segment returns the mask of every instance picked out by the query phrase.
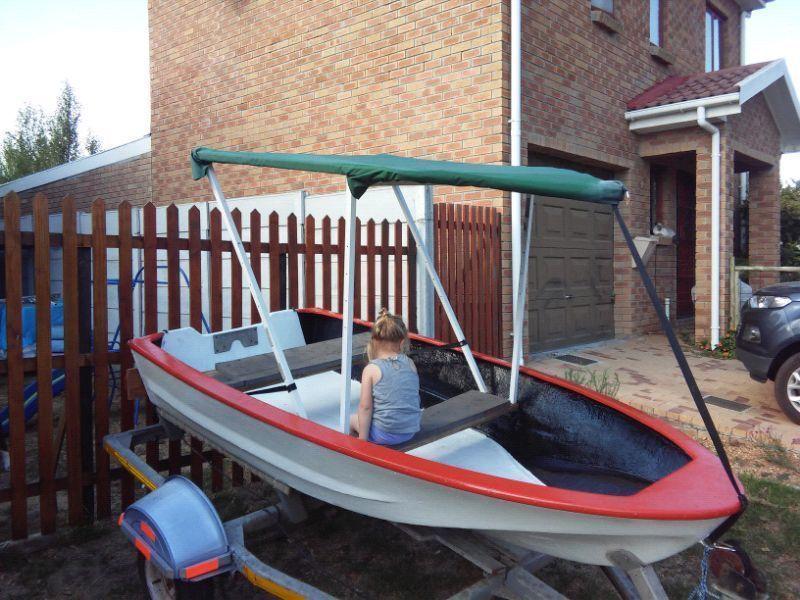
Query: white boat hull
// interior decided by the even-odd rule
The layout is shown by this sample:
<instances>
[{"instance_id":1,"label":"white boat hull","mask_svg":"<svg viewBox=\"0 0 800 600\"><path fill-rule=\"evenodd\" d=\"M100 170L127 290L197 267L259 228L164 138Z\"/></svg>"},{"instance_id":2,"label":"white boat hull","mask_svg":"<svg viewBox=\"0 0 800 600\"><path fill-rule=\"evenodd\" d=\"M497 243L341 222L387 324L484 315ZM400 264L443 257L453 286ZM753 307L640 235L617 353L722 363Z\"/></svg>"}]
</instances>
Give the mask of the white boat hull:
<instances>
[{"instance_id":1,"label":"white boat hull","mask_svg":"<svg viewBox=\"0 0 800 600\"><path fill-rule=\"evenodd\" d=\"M598 565L612 565L608 554L622 550L626 551L646 565L673 555L702 540L725 519L721 518L682 521L624 518L560 510L506 500L445 485L392 470L315 443L257 419L209 396L134 351L135 361L150 398L164 419L208 442L212 446L257 472L270 476L303 493L348 510L384 520L423 526L474 530L501 541L569 560Z\"/></svg>"}]
</instances>

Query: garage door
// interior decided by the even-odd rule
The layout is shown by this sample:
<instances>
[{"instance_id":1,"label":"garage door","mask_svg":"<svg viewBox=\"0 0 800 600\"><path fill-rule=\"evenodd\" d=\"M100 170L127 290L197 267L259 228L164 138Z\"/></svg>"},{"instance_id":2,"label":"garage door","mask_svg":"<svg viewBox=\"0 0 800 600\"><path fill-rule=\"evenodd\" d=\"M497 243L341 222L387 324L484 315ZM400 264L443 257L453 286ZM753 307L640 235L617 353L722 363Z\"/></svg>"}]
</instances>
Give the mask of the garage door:
<instances>
[{"instance_id":1,"label":"garage door","mask_svg":"<svg viewBox=\"0 0 800 600\"><path fill-rule=\"evenodd\" d=\"M614 336L613 309L613 226L611 207L576 201L537 196L529 273L529 337L531 341L531 351L535 352L605 339Z\"/></svg>"}]
</instances>

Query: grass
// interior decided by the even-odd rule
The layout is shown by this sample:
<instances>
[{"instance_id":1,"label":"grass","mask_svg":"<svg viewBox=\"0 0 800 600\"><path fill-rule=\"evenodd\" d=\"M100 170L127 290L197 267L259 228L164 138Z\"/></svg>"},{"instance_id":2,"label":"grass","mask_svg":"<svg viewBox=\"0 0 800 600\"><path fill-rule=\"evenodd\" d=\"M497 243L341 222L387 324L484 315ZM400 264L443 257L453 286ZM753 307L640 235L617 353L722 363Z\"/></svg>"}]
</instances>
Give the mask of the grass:
<instances>
[{"instance_id":1,"label":"grass","mask_svg":"<svg viewBox=\"0 0 800 600\"><path fill-rule=\"evenodd\" d=\"M592 370L584 368L570 368L565 369L564 378L567 380L611 397L616 399L620 386L619 376L614 372L609 369L601 370Z\"/></svg>"},{"instance_id":2,"label":"grass","mask_svg":"<svg viewBox=\"0 0 800 600\"><path fill-rule=\"evenodd\" d=\"M746 512L727 537L741 541L755 564L767 577L769 584L769 590L771 598L800 598L800 583L795 576L800 566L800 552L797 545L800 540L800 489L775 481L744 474L740 478L748 493L750 504Z\"/></svg>"}]
</instances>

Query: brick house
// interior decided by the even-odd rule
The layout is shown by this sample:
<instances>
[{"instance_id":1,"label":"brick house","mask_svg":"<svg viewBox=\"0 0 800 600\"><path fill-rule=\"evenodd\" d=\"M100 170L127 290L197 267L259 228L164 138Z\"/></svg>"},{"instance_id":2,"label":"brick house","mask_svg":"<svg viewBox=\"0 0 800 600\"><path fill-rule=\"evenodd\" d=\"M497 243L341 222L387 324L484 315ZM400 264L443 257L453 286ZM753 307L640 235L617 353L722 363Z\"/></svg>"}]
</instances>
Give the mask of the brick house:
<instances>
[{"instance_id":1,"label":"brick house","mask_svg":"<svg viewBox=\"0 0 800 600\"><path fill-rule=\"evenodd\" d=\"M740 55L748 11L765 8L763 0L523 0L521 8L522 164L562 166L624 181L631 193L622 209L663 298L670 300L670 318L694 318L697 337L710 337L714 320L723 334L728 323L728 264L734 254L755 264L779 264L779 160L782 152L800 150L800 108L782 61L742 67ZM353 0L316 5L267 1L210 0L206 2L153 0L149 4L151 80L151 196L158 203L206 201L208 189L188 176L188 152L199 145L235 150L337 153L395 153L406 156L489 163L511 161L511 0L375 2ZM549 349L650 330L657 323L608 209L552 198L537 198L528 318L530 350ZM313 174L222 166L218 172L230 198L304 189L313 194L341 190L342 180ZM489 204L503 212L503 329L511 332L511 213L508 193L438 187L434 201ZM715 204L720 212L718 253L713 251L711 215ZM657 223L677 233L671 241L650 235ZM719 270L719 299L712 303L711 272ZM719 140L719 161L712 154L713 138Z\"/></svg>"},{"instance_id":2,"label":"brick house","mask_svg":"<svg viewBox=\"0 0 800 600\"><path fill-rule=\"evenodd\" d=\"M742 29L749 11L765 7L761 0L649 0L567 0L522 3L522 117L523 163L568 167L623 180L631 191L622 211L649 256L648 265L663 297L671 299L671 317L694 317L697 336L711 335L711 213L715 189L720 190L719 325L724 333L728 317L727 270L734 249L756 264L779 264L779 161L782 152L800 150L798 103L782 62L741 67ZM200 200L208 191L187 176L187 152L197 144L228 149L336 153L395 153L418 157L491 163L509 162L510 3L501 0L382 2L351 1L309 6L272 2L168 2L150 2L153 194L160 202ZM556 199L539 198L531 272L529 330L532 349L551 348L649 330L656 321L607 210ZM301 187L314 192L341 188L341 181L313 175L223 167L220 176L230 196L250 196ZM484 191L436 189L435 201L489 203L505 212L505 234L510 231L509 195ZM712 184L712 134L698 126L698 106L720 135L719 187ZM510 252L504 253L504 328L510 332ZM672 244L656 244L650 233L657 222L677 232ZM744 206L749 205L749 239L742 239Z\"/></svg>"},{"instance_id":3,"label":"brick house","mask_svg":"<svg viewBox=\"0 0 800 600\"><path fill-rule=\"evenodd\" d=\"M134 206L142 206L152 199L150 140L149 135L114 148L14 180L0 185L0 198L13 191L17 193L22 201L22 212L28 212L31 201L39 192L47 196L52 212L58 212L64 196L71 195L76 199L76 208L80 211L87 211L91 202L98 198L104 199L108 207L113 208L125 199Z\"/></svg>"}]
</instances>

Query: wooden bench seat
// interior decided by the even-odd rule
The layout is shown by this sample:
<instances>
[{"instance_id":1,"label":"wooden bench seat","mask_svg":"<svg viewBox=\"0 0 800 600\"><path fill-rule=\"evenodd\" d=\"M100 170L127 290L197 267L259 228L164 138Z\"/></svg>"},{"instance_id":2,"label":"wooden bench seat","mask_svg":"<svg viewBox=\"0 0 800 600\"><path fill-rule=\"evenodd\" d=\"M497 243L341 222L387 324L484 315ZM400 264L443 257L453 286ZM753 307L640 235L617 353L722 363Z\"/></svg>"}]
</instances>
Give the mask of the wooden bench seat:
<instances>
[{"instance_id":1,"label":"wooden bench seat","mask_svg":"<svg viewBox=\"0 0 800 600\"><path fill-rule=\"evenodd\" d=\"M283 381L273 353L269 353L235 360L217 363L215 369L206 373L219 381L239 390L246 390L278 384ZM342 349L342 338L336 338L285 350L284 354L294 379L340 368L341 363ZM370 338L370 331L353 335L353 361L365 360L367 344Z\"/></svg>"},{"instance_id":2,"label":"wooden bench seat","mask_svg":"<svg viewBox=\"0 0 800 600\"><path fill-rule=\"evenodd\" d=\"M505 398L475 390L470 390L423 410L421 420L421 429L414 437L405 443L392 446L395 450L406 451L414 449L463 430L483 424L512 411L516 407Z\"/></svg>"}]
</instances>

